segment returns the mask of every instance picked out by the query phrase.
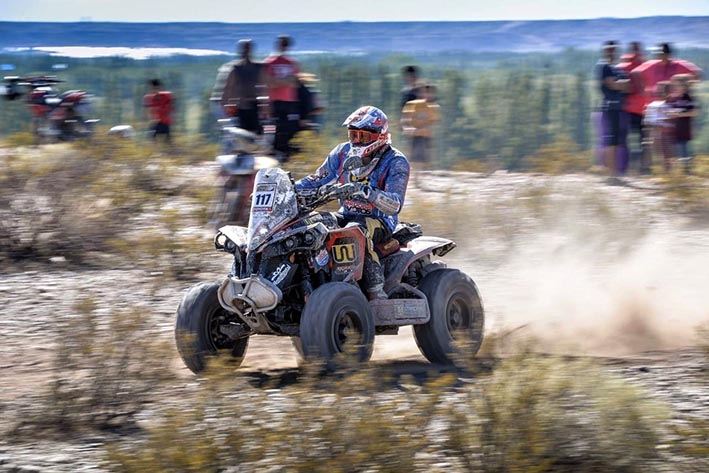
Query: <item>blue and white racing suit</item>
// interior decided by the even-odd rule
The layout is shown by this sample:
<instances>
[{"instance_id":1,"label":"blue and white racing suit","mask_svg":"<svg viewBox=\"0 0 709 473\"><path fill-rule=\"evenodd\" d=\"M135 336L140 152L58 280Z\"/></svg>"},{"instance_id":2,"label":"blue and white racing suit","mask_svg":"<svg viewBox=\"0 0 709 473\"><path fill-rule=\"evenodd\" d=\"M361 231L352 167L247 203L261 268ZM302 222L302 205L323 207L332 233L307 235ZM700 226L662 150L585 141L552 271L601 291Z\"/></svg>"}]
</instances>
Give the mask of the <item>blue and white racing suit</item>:
<instances>
[{"instance_id":1,"label":"blue and white racing suit","mask_svg":"<svg viewBox=\"0 0 709 473\"><path fill-rule=\"evenodd\" d=\"M398 215L403 206L409 177L410 169L406 156L398 150L388 145L374 153L373 159L379 158L377 165L366 177L358 179L351 173L343 172L343 164L350 150L350 142L345 142L334 148L316 172L296 182L296 190L316 189L329 184L356 182L370 186L371 191L368 199L359 194L346 199L341 199L339 212L342 216L339 223L343 226L350 222L355 222L361 226L367 238L368 250L365 259L364 277L366 288L371 289L384 283L378 256L374 250L374 244L382 243L390 238L398 222Z\"/></svg>"}]
</instances>

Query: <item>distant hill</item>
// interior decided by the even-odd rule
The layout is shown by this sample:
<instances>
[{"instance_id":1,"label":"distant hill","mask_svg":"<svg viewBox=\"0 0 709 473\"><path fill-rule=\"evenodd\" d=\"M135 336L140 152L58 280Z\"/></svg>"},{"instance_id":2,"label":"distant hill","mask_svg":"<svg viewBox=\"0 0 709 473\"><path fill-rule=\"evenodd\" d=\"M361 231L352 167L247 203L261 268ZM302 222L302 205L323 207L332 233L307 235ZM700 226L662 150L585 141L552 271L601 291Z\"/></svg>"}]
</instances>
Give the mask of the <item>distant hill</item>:
<instances>
[{"instance_id":1,"label":"distant hill","mask_svg":"<svg viewBox=\"0 0 709 473\"><path fill-rule=\"evenodd\" d=\"M596 49L605 39L615 39L623 42L638 40L648 45L669 41L682 48L690 47L709 48L709 17L682 17L675 16L631 19L604 18L585 20L466 22L373 22L236 24L222 23L118 23L96 22L58 23L0 22L0 49L51 46L98 46L105 47L210 49L233 52L235 40L246 37L255 39L259 53L264 54L270 50L276 35L286 33L292 35L296 42L296 51L361 52L393 52L412 53L450 51L473 51L518 52L563 50L567 48Z\"/></svg>"}]
</instances>

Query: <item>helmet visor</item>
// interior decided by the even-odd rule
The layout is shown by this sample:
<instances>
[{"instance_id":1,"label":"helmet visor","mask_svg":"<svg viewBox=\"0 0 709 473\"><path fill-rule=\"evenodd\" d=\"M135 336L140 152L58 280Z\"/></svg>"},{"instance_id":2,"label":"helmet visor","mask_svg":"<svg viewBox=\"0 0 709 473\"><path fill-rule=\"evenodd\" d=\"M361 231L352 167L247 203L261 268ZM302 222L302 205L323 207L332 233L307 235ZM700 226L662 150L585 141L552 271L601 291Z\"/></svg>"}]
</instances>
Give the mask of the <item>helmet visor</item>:
<instances>
[{"instance_id":1,"label":"helmet visor","mask_svg":"<svg viewBox=\"0 0 709 473\"><path fill-rule=\"evenodd\" d=\"M364 130L354 129L348 129L348 138L351 144L354 145L362 146L370 144L379 139L384 135Z\"/></svg>"}]
</instances>

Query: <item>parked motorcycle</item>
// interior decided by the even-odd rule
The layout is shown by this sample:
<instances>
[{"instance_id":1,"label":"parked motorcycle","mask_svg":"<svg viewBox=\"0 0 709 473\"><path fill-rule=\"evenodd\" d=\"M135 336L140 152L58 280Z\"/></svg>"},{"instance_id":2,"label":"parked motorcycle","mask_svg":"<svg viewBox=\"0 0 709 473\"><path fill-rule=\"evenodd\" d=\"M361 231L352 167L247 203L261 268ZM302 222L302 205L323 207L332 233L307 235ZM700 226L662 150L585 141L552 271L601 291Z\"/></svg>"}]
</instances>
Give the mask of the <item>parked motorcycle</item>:
<instances>
[{"instance_id":1,"label":"parked motorcycle","mask_svg":"<svg viewBox=\"0 0 709 473\"><path fill-rule=\"evenodd\" d=\"M215 236L215 249L234 255L231 272L220 282L201 283L189 289L178 307L175 330L177 348L186 366L195 373L203 371L210 356L225 353L236 366L240 365L252 334L289 336L302 360L323 360L329 368L336 368L339 353L351 353L361 362L370 360L375 335L397 334L399 326L412 325L416 341L424 356L433 363L455 364L462 345L466 347L466 355L474 356L483 341L484 310L477 288L471 277L432 258L447 254L457 245L451 240L423 235L419 225L400 223L389 242L379 246L388 299L368 302L361 286L366 240L359 226L338 227L335 214L314 210L342 195L342 185L333 185L315 193L297 192L291 175L279 168L267 168L256 173L248 227L224 225ZM349 172L354 166L346 161L342 172Z\"/></svg>"},{"instance_id":2,"label":"parked motorcycle","mask_svg":"<svg viewBox=\"0 0 709 473\"><path fill-rule=\"evenodd\" d=\"M91 102L92 96L83 90L70 90L63 92L59 92L53 87L57 84L63 82L54 76L43 75L22 77L12 76L4 78L5 86L5 99L14 100L24 95L28 106L32 114L33 133L40 142L47 141L71 141L75 139L90 136L93 132L94 126L100 120L94 119L87 119L91 112Z\"/></svg>"}]
</instances>

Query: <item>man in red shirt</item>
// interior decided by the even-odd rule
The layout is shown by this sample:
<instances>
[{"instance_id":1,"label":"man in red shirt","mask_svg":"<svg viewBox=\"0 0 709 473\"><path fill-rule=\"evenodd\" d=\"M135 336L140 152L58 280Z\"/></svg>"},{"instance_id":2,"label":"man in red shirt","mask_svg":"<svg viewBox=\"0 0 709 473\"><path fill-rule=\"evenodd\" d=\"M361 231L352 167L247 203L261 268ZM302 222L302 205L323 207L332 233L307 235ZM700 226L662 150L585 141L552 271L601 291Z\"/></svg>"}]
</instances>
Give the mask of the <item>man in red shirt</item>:
<instances>
[{"instance_id":1,"label":"man in red shirt","mask_svg":"<svg viewBox=\"0 0 709 473\"><path fill-rule=\"evenodd\" d=\"M672 77L678 74L689 74L692 80L700 80L702 73L702 69L687 60L676 59L672 57L673 52L669 43L663 43L658 46L658 58L646 61L632 70L632 75L637 75L640 79L644 88L645 106L654 100L653 99L657 83L663 81L671 81Z\"/></svg>"},{"instance_id":2,"label":"man in red shirt","mask_svg":"<svg viewBox=\"0 0 709 473\"><path fill-rule=\"evenodd\" d=\"M298 89L299 85L297 75L301 71L296 60L286 56L286 51L292 44L291 38L286 35L280 35L277 40L276 44L278 52L270 56L264 61L268 91L272 115L275 119L276 133L274 144L274 150L284 154L284 161L291 152L289 142L298 129L299 116L298 109Z\"/></svg>"},{"instance_id":3,"label":"man in red shirt","mask_svg":"<svg viewBox=\"0 0 709 473\"><path fill-rule=\"evenodd\" d=\"M147 107L153 121L150 128L152 139L157 140L157 135L164 135L166 142L170 143L170 128L172 123L173 101L172 92L161 90L162 84L159 79L153 79L150 81L152 92L144 96L144 106Z\"/></svg>"}]
</instances>

